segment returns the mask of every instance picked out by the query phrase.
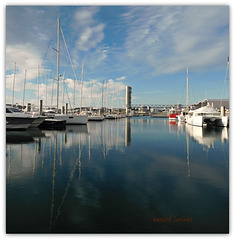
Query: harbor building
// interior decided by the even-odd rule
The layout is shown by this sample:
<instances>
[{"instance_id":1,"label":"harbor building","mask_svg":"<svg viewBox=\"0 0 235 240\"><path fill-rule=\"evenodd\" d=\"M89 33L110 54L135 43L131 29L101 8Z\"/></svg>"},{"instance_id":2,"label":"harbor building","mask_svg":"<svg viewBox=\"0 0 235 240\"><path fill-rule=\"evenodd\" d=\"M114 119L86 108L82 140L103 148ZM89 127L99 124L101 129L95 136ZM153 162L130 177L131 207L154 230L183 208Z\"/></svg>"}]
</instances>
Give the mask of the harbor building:
<instances>
[{"instance_id":1,"label":"harbor building","mask_svg":"<svg viewBox=\"0 0 235 240\"><path fill-rule=\"evenodd\" d=\"M215 108L215 109L220 110L222 105L223 107L224 105L225 109L229 110L229 99L206 99L202 101L201 101L192 105L197 108L198 108L202 106L207 106L209 104Z\"/></svg>"}]
</instances>

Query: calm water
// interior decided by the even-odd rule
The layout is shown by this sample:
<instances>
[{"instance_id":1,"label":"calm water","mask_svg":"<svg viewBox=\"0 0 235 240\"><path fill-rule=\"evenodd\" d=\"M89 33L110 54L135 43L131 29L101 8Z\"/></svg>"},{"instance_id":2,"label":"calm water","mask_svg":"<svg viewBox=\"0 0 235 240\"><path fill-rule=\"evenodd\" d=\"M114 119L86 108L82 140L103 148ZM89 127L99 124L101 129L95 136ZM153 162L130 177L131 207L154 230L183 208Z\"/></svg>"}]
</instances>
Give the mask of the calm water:
<instances>
[{"instance_id":1,"label":"calm water","mask_svg":"<svg viewBox=\"0 0 235 240\"><path fill-rule=\"evenodd\" d=\"M224 233L228 232L229 224L229 145L228 132L227 128L206 129L170 122L166 119L148 118L131 118L133 119L107 120L100 122L89 122L87 126L68 126L65 131L45 131L7 132L6 159L6 205L7 233L163 233L180 232L191 233L214 232Z\"/></svg>"}]
</instances>

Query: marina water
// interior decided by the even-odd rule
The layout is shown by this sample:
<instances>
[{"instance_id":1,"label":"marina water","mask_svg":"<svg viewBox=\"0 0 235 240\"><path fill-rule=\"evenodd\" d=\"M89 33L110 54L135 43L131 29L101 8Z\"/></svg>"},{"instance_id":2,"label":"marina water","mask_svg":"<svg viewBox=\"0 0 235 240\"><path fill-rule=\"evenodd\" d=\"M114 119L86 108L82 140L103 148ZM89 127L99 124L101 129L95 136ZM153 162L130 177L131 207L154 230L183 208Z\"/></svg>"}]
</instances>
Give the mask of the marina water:
<instances>
[{"instance_id":1,"label":"marina water","mask_svg":"<svg viewBox=\"0 0 235 240\"><path fill-rule=\"evenodd\" d=\"M66 126L65 131L46 131L34 130L17 132L13 131L7 131L6 136L6 233L227 233L229 229L229 132L227 128L213 128L209 129L190 126L165 119L141 117L112 120L105 120L101 122L90 122L83 126Z\"/></svg>"}]
</instances>

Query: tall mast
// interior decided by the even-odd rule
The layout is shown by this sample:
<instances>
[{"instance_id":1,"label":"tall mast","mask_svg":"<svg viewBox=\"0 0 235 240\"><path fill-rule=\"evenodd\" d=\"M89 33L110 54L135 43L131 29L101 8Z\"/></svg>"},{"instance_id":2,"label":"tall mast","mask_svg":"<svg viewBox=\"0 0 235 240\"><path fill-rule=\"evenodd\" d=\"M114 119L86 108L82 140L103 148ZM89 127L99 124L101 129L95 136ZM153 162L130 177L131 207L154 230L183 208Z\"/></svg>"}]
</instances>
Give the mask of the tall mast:
<instances>
[{"instance_id":1,"label":"tall mast","mask_svg":"<svg viewBox=\"0 0 235 240\"><path fill-rule=\"evenodd\" d=\"M60 43L60 18L58 18L58 34L57 38L58 36L57 41L57 111L58 113L58 109L59 95L59 59Z\"/></svg>"},{"instance_id":2,"label":"tall mast","mask_svg":"<svg viewBox=\"0 0 235 240\"><path fill-rule=\"evenodd\" d=\"M81 83L81 98L80 102L81 104L80 108L80 112L81 114L82 104L82 100L83 86L83 77L84 67L84 63L83 61L82 70Z\"/></svg>"},{"instance_id":3,"label":"tall mast","mask_svg":"<svg viewBox=\"0 0 235 240\"><path fill-rule=\"evenodd\" d=\"M46 108L47 106L47 71L46 73Z\"/></svg>"},{"instance_id":4,"label":"tall mast","mask_svg":"<svg viewBox=\"0 0 235 240\"><path fill-rule=\"evenodd\" d=\"M54 74L53 72L52 84L52 88L51 101L51 110L53 106L52 107L53 102L54 88L54 83L55 77L54 79Z\"/></svg>"},{"instance_id":5,"label":"tall mast","mask_svg":"<svg viewBox=\"0 0 235 240\"><path fill-rule=\"evenodd\" d=\"M16 67L16 63L14 64L14 68L13 81L13 86L12 99L12 107L14 103L14 94L15 80L15 75Z\"/></svg>"},{"instance_id":6,"label":"tall mast","mask_svg":"<svg viewBox=\"0 0 235 240\"><path fill-rule=\"evenodd\" d=\"M23 103L22 104L24 108L24 106L25 92L26 80L26 76L27 70L25 70L25 75L24 84L23 97Z\"/></svg>"},{"instance_id":7,"label":"tall mast","mask_svg":"<svg viewBox=\"0 0 235 240\"><path fill-rule=\"evenodd\" d=\"M107 101L106 97L107 89L107 82L105 79L104 92L104 107L106 113L107 111Z\"/></svg>"},{"instance_id":8,"label":"tall mast","mask_svg":"<svg viewBox=\"0 0 235 240\"><path fill-rule=\"evenodd\" d=\"M90 99L90 112L92 108L92 81L91 79L90 88L90 94L91 92Z\"/></svg>"},{"instance_id":9,"label":"tall mast","mask_svg":"<svg viewBox=\"0 0 235 240\"><path fill-rule=\"evenodd\" d=\"M102 88L102 102L101 111L103 111L103 93L104 85L104 81L103 79Z\"/></svg>"},{"instance_id":10,"label":"tall mast","mask_svg":"<svg viewBox=\"0 0 235 240\"><path fill-rule=\"evenodd\" d=\"M37 96L38 94L37 98L38 96L38 105L39 103L39 74L40 76L39 70L40 72L39 67L41 66L38 66L38 74L37 79L38 91Z\"/></svg>"},{"instance_id":11,"label":"tall mast","mask_svg":"<svg viewBox=\"0 0 235 240\"><path fill-rule=\"evenodd\" d=\"M74 112L75 110L75 91L76 93L75 88L76 84L75 86L76 80L74 80L74 89L73 100Z\"/></svg>"},{"instance_id":12,"label":"tall mast","mask_svg":"<svg viewBox=\"0 0 235 240\"><path fill-rule=\"evenodd\" d=\"M64 106L64 89L65 77L65 73L64 71L63 80L63 86L62 99L62 106Z\"/></svg>"},{"instance_id":13,"label":"tall mast","mask_svg":"<svg viewBox=\"0 0 235 240\"><path fill-rule=\"evenodd\" d=\"M189 110L189 106L188 99L189 101L188 96L188 66L187 69L187 86L186 99L186 106L187 110Z\"/></svg>"}]
</instances>

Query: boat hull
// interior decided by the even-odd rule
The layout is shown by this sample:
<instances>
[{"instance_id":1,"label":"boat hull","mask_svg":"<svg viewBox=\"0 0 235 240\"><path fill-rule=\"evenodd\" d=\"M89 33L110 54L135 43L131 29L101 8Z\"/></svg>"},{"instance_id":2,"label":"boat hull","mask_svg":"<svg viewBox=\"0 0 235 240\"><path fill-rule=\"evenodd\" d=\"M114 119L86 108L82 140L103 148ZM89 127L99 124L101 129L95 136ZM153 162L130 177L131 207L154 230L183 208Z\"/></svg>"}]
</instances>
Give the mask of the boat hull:
<instances>
[{"instance_id":1,"label":"boat hull","mask_svg":"<svg viewBox=\"0 0 235 240\"><path fill-rule=\"evenodd\" d=\"M212 126L227 127L228 123L228 121L227 117L218 117L214 116L210 117L200 116L195 116L192 118L187 118L187 123L190 125L202 127L206 125L207 126Z\"/></svg>"},{"instance_id":2,"label":"boat hull","mask_svg":"<svg viewBox=\"0 0 235 240\"><path fill-rule=\"evenodd\" d=\"M25 130L29 128L29 127L35 119L34 118L20 117L6 117L6 129L9 130Z\"/></svg>"},{"instance_id":3,"label":"boat hull","mask_svg":"<svg viewBox=\"0 0 235 240\"><path fill-rule=\"evenodd\" d=\"M46 130L61 130L65 129L65 121L63 120L49 119L45 119L42 124L40 124L39 128Z\"/></svg>"},{"instance_id":4,"label":"boat hull","mask_svg":"<svg viewBox=\"0 0 235 240\"><path fill-rule=\"evenodd\" d=\"M106 114L105 119L114 120L116 119L116 116L114 115L107 115Z\"/></svg>"},{"instance_id":5,"label":"boat hull","mask_svg":"<svg viewBox=\"0 0 235 240\"><path fill-rule=\"evenodd\" d=\"M84 115L74 115L70 114L66 115L61 114L57 114L52 118L59 120L64 120L66 121L66 125L83 125L87 124L88 120L88 116Z\"/></svg>"},{"instance_id":6,"label":"boat hull","mask_svg":"<svg viewBox=\"0 0 235 240\"><path fill-rule=\"evenodd\" d=\"M88 116L88 121L103 121L104 119L104 117L100 116Z\"/></svg>"},{"instance_id":7,"label":"boat hull","mask_svg":"<svg viewBox=\"0 0 235 240\"><path fill-rule=\"evenodd\" d=\"M186 121L185 116L181 115L178 115L177 118L179 122L185 122Z\"/></svg>"},{"instance_id":8,"label":"boat hull","mask_svg":"<svg viewBox=\"0 0 235 240\"><path fill-rule=\"evenodd\" d=\"M46 118L47 117L35 117L37 118L33 118L35 119L29 127L30 128L36 128L40 126L38 125L41 125Z\"/></svg>"},{"instance_id":9,"label":"boat hull","mask_svg":"<svg viewBox=\"0 0 235 240\"><path fill-rule=\"evenodd\" d=\"M176 118L177 120L177 116L180 114L178 113L170 113L169 115L169 119L175 120Z\"/></svg>"}]
</instances>

